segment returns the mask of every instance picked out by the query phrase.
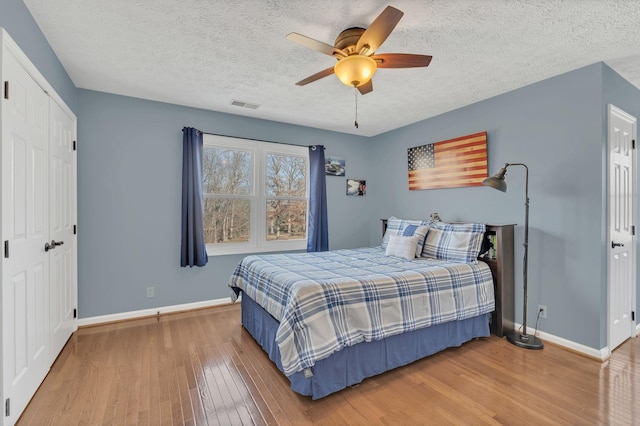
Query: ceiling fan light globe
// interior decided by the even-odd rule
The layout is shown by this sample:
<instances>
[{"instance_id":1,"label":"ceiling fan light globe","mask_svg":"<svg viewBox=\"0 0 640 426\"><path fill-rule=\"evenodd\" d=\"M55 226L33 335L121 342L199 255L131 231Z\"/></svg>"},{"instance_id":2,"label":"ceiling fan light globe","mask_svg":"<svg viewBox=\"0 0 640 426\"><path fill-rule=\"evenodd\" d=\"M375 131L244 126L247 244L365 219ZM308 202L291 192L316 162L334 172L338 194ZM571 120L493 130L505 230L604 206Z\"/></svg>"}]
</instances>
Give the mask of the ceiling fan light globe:
<instances>
[{"instance_id":1,"label":"ceiling fan light globe","mask_svg":"<svg viewBox=\"0 0 640 426\"><path fill-rule=\"evenodd\" d=\"M343 84L352 87L358 87L369 82L377 69L377 64L375 60L370 57L357 54L345 57L339 60L334 67L334 72Z\"/></svg>"}]
</instances>

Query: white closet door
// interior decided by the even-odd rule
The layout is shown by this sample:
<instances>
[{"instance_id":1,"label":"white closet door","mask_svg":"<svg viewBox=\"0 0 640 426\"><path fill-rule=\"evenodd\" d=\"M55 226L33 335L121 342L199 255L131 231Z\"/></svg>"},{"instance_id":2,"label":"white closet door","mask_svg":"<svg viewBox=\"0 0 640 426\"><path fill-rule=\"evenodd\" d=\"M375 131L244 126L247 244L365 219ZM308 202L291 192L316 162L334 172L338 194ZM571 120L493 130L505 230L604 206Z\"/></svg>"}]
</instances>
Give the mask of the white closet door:
<instances>
[{"instance_id":1,"label":"white closet door","mask_svg":"<svg viewBox=\"0 0 640 426\"><path fill-rule=\"evenodd\" d=\"M75 123L55 101L50 100L50 109L49 169L50 237L56 243L55 248L49 251L50 261L50 313L52 338L51 347L52 363L75 329L74 313L76 292L76 275L75 237L74 233L76 189L75 184L75 154L73 150Z\"/></svg>"},{"instance_id":2,"label":"white closet door","mask_svg":"<svg viewBox=\"0 0 640 426\"><path fill-rule=\"evenodd\" d=\"M608 108L609 203L609 233L610 241L607 242L608 254L608 317L609 328L608 345L610 352L635 334L636 328L632 313L636 305L633 288L636 284L636 271L635 238L632 228L635 223L634 208L637 191L635 185L635 152L633 145L636 135L636 118L610 104Z\"/></svg>"},{"instance_id":3,"label":"white closet door","mask_svg":"<svg viewBox=\"0 0 640 426\"><path fill-rule=\"evenodd\" d=\"M2 240L8 242L9 254L2 258L2 291L3 397L10 400L10 415L4 418L4 424L14 424L50 368L49 283L49 255L43 251L49 232L48 182L49 178L48 141L49 134L48 97L41 88L25 71L11 53L5 49L3 60L3 80L9 82L8 99L2 99Z\"/></svg>"}]
</instances>

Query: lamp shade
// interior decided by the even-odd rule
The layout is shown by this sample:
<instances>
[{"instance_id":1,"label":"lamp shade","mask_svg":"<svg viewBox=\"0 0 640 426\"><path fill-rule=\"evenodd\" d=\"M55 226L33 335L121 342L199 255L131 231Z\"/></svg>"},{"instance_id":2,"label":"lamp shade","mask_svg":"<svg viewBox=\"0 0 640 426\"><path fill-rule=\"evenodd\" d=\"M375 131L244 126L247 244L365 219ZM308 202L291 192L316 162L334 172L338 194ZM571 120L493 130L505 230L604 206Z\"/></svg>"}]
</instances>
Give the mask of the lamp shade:
<instances>
[{"instance_id":1,"label":"lamp shade","mask_svg":"<svg viewBox=\"0 0 640 426\"><path fill-rule=\"evenodd\" d=\"M507 184L505 180L506 171L509 164L507 163L498 173L491 177L489 177L483 180L482 184L504 192L506 192L507 188Z\"/></svg>"},{"instance_id":2,"label":"lamp shade","mask_svg":"<svg viewBox=\"0 0 640 426\"><path fill-rule=\"evenodd\" d=\"M500 178L496 176L492 176L485 179L482 183L483 185L491 187L495 189L497 189L503 192L506 192L507 188L507 184L505 180L504 181L504 177Z\"/></svg>"},{"instance_id":3,"label":"lamp shade","mask_svg":"<svg viewBox=\"0 0 640 426\"><path fill-rule=\"evenodd\" d=\"M348 56L339 60L334 67L334 71L336 75L343 84L353 87L357 87L368 83L377 69L376 61L370 57L362 55L356 54L354 55Z\"/></svg>"}]
</instances>

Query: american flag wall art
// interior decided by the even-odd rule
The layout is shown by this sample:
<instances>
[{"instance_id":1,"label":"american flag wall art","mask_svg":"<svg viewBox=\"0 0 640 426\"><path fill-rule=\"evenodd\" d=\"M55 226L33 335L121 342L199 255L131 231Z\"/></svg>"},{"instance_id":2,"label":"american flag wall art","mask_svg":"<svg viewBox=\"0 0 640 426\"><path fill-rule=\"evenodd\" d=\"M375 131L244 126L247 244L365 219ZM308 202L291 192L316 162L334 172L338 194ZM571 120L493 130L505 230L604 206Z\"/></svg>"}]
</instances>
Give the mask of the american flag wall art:
<instances>
[{"instance_id":1,"label":"american flag wall art","mask_svg":"<svg viewBox=\"0 0 640 426\"><path fill-rule=\"evenodd\" d=\"M481 186L483 180L488 177L487 160L487 132L481 132L465 136L408 149L408 181L410 190L449 188L472 186Z\"/></svg>"}]
</instances>

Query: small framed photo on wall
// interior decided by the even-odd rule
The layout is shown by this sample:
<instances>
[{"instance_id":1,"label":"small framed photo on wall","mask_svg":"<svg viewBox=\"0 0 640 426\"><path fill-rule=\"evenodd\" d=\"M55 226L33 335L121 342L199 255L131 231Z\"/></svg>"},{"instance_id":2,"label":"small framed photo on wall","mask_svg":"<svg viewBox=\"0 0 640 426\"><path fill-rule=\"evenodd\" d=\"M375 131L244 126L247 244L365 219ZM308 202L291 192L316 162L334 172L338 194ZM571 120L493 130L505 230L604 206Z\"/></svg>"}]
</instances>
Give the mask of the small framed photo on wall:
<instances>
[{"instance_id":1,"label":"small framed photo on wall","mask_svg":"<svg viewBox=\"0 0 640 426\"><path fill-rule=\"evenodd\" d=\"M366 180L356 179L346 179L346 196L362 196L366 195Z\"/></svg>"},{"instance_id":2,"label":"small framed photo on wall","mask_svg":"<svg viewBox=\"0 0 640 426\"><path fill-rule=\"evenodd\" d=\"M325 160L325 171L326 175L337 176L345 176L345 172L346 166L344 158L331 156L327 156Z\"/></svg>"}]
</instances>

